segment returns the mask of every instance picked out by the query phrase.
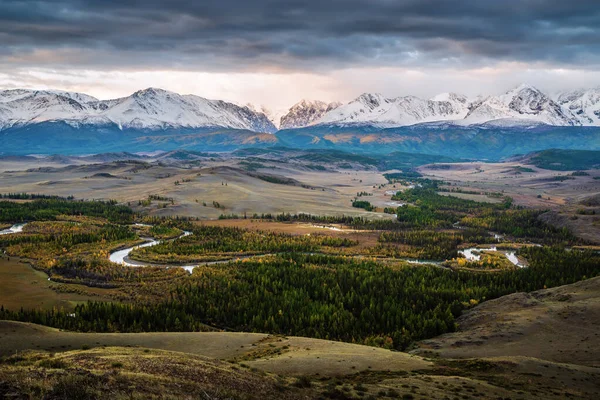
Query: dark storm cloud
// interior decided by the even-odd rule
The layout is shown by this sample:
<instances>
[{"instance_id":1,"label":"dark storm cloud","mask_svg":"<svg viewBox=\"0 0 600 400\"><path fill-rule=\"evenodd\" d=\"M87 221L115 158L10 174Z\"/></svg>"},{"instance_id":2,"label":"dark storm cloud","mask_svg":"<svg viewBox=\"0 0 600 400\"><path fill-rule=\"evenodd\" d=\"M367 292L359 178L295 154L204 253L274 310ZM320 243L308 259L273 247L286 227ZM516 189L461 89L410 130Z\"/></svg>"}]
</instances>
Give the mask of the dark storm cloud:
<instances>
[{"instance_id":1,"label":"dark storm cloud","mask_svg":"<svg viewBox=\"0 0 600 400\"><path fill-rule=\"evenodd\" d=\"M123 67L140 65L151 66L222 68L238 69L248 65L312 68L323 66L384 65L481 65L491 61L546 62L557 65L587 66L600 64L600 6L597 0L511 0L499 1L477 0L458 1L432 0L285 0L155 1L113 0L91 1L63 0L54 1L0 0L0 63L49 65L58 64L77 66L104 65Z\"/></svg>"}]
</instances>

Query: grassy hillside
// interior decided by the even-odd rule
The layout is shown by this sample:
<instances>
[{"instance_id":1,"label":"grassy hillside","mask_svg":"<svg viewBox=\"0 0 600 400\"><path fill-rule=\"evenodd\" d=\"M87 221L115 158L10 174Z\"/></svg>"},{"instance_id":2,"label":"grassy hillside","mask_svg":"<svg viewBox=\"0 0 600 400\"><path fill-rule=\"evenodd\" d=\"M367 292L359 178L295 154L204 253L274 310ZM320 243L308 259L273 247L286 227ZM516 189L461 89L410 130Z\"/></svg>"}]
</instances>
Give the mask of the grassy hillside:
<instances>
[{"instance_id":1,"label":"grassy hillside","mask_svg":"<svg viewBox=\"0 0 600 400\"><path fill-rule=\"evenodd\" d=\"M544 169L564 171L571 170L583 170L596 169L600 168L600 151L586 150L576 150L550 149L531 155L529 160L531 164Z\"/></svg>"},{"instance_id":2,"label":"grassy hillside","mask_svg":"<svg viewBox=\"0 0 600 400\"><path fill-rule=\"evenodd\" d=\"M480 356L494 357L505 356L529 356L562 363L570 363L600 368L599 360L600 336L597 332L598 321L600 321L600 276L568 285L528 293L518 293L485 302L461 316L457 321L459 328L457 332L421 342L421 354L431 351L448 358L466 358Z\"/></svg>"},{"instance_id":3,"label":"grassy hillside","mask_svg":"<svg viewBox=\"0 0 600 400\"><path fill-rule=\"evenodd\" d=\"M507 399L560 399L569 398L596 399L600 389L600 369L587 361L597 360L597 340L594 336L600 277L576 284L527 295L511 295L476 307L464 320L465 331L422 343L428 354L437 349L437 355L430 360L414 355L352 344L305 338L222 332L206 333L150 333L122 334L72 333L27 323L0 321L0 398L35 399L315 399ZM570 331L566 340L552 324L567 316L566 324L577 323L578 329ZM585 318L584 307L594 311L591 318ZM533 350L539 358L527 357ZM520 297L530 297L523 303ZM556 358L568 358L567 363Z\"/></svg>"},{"instance_id":4,"label":"grassy hillside","mask_svg":"<svg viewBox=\"0 0 600 400\"><path fill-rule=\"evenodd\" d=\"M65 399L73 400L96 399L150 399L154 398L169 399L250 399L260 392L262 399L295 399L310 398L316 395L313 390L297 388L287 382L271 375L250 371L230 363L193 355L155 350L111 347L91 350L75 350L59 354L30 352L6 358L0 366L0 398Z\"/></svg>"}]
</instances>

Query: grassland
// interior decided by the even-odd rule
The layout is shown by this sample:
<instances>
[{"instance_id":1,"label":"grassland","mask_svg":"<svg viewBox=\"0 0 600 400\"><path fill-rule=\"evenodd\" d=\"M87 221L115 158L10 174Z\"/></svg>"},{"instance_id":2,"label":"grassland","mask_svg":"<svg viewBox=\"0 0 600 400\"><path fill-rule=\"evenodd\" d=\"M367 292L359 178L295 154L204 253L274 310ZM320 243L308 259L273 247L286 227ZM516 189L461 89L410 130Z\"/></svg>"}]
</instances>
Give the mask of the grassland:
<instances>
[{"instance_id":1,"label":"grassland","mask_svg":"<svg viewBox=\"0 0 600 400\"><path fill-rule=\"evenodd\" d=\"M72 195L80 199L114 199L148 215L165 216L177 215L198 217L202 219L217 219L221 214L286 213L307 213L325 215L354 215L372 218L389 219L388 215L381 213L370 213L352 207L350 202L357 191L366 190L386 182L381 174L370 171L317 171L305 168L301 165L279 165L267 164L268 168L260 173L246 171L230 161L208 161L201 166L192 169L162 164L150 164L142 166L138 163L120 162L100 164L44 167L31 169L32 163L0 163L0 168L15 168L20 170L0 172L4 193L42 193L66 197ZM107 178L100 174L108 173L125 179ZM282 184L278 182L290 179L298 184ZM273 176L270 182L260 177ZM169 200L148 200L153 197Z\"/></svg>"},{"instance_id":2,"label":"grassland","mask_svg":"<svg viewBox=\"0 0 600 400\"><path fill-rule=\"evenodd\" d=\"M429 351L445 358L454 358L519 356L534 357L558 363L571 363L600 369L598 349L600 345L600 334L598 330L600 323L600 276L569 285L527 293L518 293L485 302L462 316L457 321L459 328L457 332L440 336L439 338L422 342L419 353L424 354Z\"/></svg>"},{"instance_id":3,"label":"grassland","mask_svg":"<svg viewBox=\"0 0 600 400\"><path fill-rule=\"evenodd\" d=\"M593 200L600 192L600 169L587 169L585 174L578 174L579 167L592 168L590 163L578 165L565 164L565 168L555 169L544 169L531 164L531 159L527 158L517 162L495 163L484 163L480 162L445 164L446 168L439 168L439 165L419 167L419 171L428 178L444 181L448 190L460 190L464 192L476 192L499 193L511 197L515 204L526 207L548 210L547 215L543 217L545 221L555 226L568 228L576 235L588 241L600 244L600 210ZM461 193L450 193L460 197ZM516 170L523 171L515 174Z\"/></svg>"},{"instance_id":4,"label":"grassland","mask_svg":"<svg viewBox=\"0 0 600 400\"><path fill-rule=\"evenodd\" d=\"M14 257L0 256L0 304L8 309L31 308L38 308L49 310L53 308L71 310L78 304L89 300L104 301L110 301L112 292L108 289L98 289L76 284L67 285L49 281L46 273L35 269L27 262Z\"/></svg>"},{"instance_id":5,"label":"grassland","mask_svg":"<svg viewBox=\"0 0 600 400\"><path fill-rule=\"evenodd\" d=\"M598 275L597 247L591 243L600 237L591 227L585 241L551 225L570 227L585 220L593 226L596 204L588 199L598 192L598 172L578 173L549 171L517 162L492 164L476 163L447 164L420 168L421 172L441 181L433 184L414 171L391 171L387 180L370 160L327 153L281 160L274 158L227 159L211 155L176 155L181 161L146 163L122 161L64 166L53 162L30 171L0 172L6 192L27 192L90 198L112 198L135 211L111 209L116 205L59 204L41 212L32 199L13 200L35 211L29 218L13 205L2 212L4 224L30 220L23 232L0 239L10 258L0 258L0 304L16 312L2 315L75 330L70 332L22 322L0 321L0 397L65 398L68 390L85 398L324 398L342 399L401 398L411 399L452 398L535 399L598 398L600 375L598 361L598 278L552 289L522 293ZM256 254L270 256L196 268L191 274L180 268L119 266L108 261L108 252L142 242L142 238L172 239L185 230L194 235L131 254L135 257L166 264ZM488 251L482 262L468 262L457 256L457 249L496 245L512 249L530 266L521 270L508 262L501 251ZM336 218L276 220L251 217L252 213L364 216L360 221L336 222ZM552 216L576 207L587 210L576 220L560 221ZM515 204L554 210L550 213L516 208L504 196L511 196ZM373 205L373 212L351 207L356 197ZM404 258L438 260L437 266L411 264ZM216 219L223 214L237 214L240 219ZM88 300L107 301L111 304L84 304ZM15 258L27 256L35 268ZM503 234L500 244L489 231ZM26 310L40 306L44 310L36 314ZM414 350L411 355L387 348ZM151 223L154 227L132 225L136 222ZM17 171L23 163L10 161ZM545 244L540 249L528 242Z\"/></svg>"}]
</instances>

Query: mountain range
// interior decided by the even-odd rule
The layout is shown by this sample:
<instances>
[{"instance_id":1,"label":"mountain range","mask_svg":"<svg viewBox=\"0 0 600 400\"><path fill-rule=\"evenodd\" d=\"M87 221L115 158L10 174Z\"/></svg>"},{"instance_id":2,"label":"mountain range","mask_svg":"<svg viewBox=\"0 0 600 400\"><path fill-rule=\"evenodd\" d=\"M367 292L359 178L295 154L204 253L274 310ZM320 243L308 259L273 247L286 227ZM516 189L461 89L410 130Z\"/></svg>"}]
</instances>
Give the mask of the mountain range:
<instances>
[{"instance_id":1,"label":"mountain range","mask_svg":"<svg viewBox=\"0 0 600 400\"><path fill-rule=\"evenodd\" d=\"M302 100L287 110L272 111L250 105L242 106L227 102L150 88L119 99L101 100L84 94L47 90L38 91L21 89L0 91L0 155L22 154L86 154L125 151L147 151L183 149L199 151L228 151L251 147L285 146L302 149L331 148L349 151L386 154L394 151L423 153L481 159L494 159L552 148L590 150L600 150L600 89L571 91L550 96L529 85L522 85L501 95L471 99L460 94L444 93L427 100L412 96L387 98L379 94L364 94L345 104Z\"/></svg>"},{"instance_id":2,"label":"mountain range","mask_svg":"<svg viewBox=\"0 0 600 400\"><path fill-rule=\"evenodd\" d=\"M102 126L109 125L116 125L120 128L141 129L158 129L216 127L251 130L257 132L276 132L276 128L264 113L254 111L249 108L218 100L209 100L195 95L181 95L161 89L149 88L134 93L126 97L110 100L100 100L84 94L55 91L37 91L20 89L0 91L0 129L46 122L62 121L75 127L90 125Z\"/></svg>"},{"instance_id":3,"label":"mountain range","mask_svg":"<svg viewBox=\"0 0 600 400\"><path fill-rule=\"evenodd\" d=\"M555 126L600 126L600 88L565 92L550 96L530 85L522 85L497 96L487 96L470 99L466 96L454 93L444 93L427 100L414 96L387 98L380 94L365 93L345 104L303 100L294 105L288 110L273 112L263 107L259 110L252 105L242 106L219 100L211 100L193 95L182 95L164 90L152 88L138 91L129 96L111 100L99 100L87 94L58 91L17 89L0 91L0 130L17 126L33 125L38 123L62 121L74 127L90 125L102 126L114 124L120 128L162 130L166 129L215 127L272 133L280 129L289 129L323 125L336 126L369 125L381 128L389 128L443 121L458 125L469 125L490 123L513 126L527 124L545 124Z\"/></svg>"}]
</instances>

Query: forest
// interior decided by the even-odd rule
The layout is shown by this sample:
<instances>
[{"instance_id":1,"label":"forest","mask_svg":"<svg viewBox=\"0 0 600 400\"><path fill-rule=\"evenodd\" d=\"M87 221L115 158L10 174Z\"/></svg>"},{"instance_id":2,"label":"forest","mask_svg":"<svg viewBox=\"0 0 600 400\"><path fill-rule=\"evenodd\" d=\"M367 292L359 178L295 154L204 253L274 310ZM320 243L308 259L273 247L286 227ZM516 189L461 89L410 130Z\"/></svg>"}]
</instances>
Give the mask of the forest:
<instances>
[{"instance_id":1,"label":"forest","mask_svg":"<svg viewBox=\"0 0 600 400\"><path fill-rule=\"evenodd\" d=\"M174 241L166 241L158 245L150 247L136 249L129 255L132 259L157 263L185 263L223 258L229 258L236 255L246 255L272 253L301 253L322 251L324 247L337 248L355 246L357 242L346 238L337 238L324 235L296 236L265 231L251 231L233 227L202 226L188 227L192 234Z\"/></svg>"},{"instance_id":2,"label":"forest","mask_svg":"<svg viewBox=\"0 0 600 400\"><path fill-rule=\"evenodd\" d=\"M29 321L70 330L111 332L174 331L196 331L206 329L206 325L228 330L277 333L382 345L390 348L404 349L415 340L432 337L455 329L455 319L464 310L483 301L519 291L530 291L570 283L600 274L600 255L587 251L568 252L559 249L546 247L525 249L531 267L496 273L456 271L430 266L407 267L394 269L373 261L357 260L331 256L294 254L227 264L219 268L198 268L190 277L171 289L163 300L153 303L89 303L77 306L73 316L64 311L8 310L0 309L0 318Z\"/></svg>"},{"instance_id":3,"label":"forest","mask_svg":"<svg viewBox=\"0 0 600 400\"><path fill-rule=\"evenodd\" d=\"M37 199L31 202L19 203L11 201L0 201L0 222L13 222L11 223L39 220L54 220L60 215L83 215L93 217L102 217L111 222L123 223L132 223L134 215L133 212L129 207L122 205L118 205L113 201L108 202L98 201L77 201L65 198L46 198L42 199Z\"/></svg>"},{"instance_id":4,"label":"forest","mask_svg":"<svg viewBox=\"0 0 600 400\"><path fill-rule=\"evenodd\" d=\"M30 199L26 202L0 201L0 221L4 223L29 222L19 234L0 236L0 247L10 255L31 259L34 267L47 273L52 281L113 290L113 302L90 302L77 305L73 310L0 309L0 318L34 322L68 330L110 332L172 331L198 331L213 328L238 331L264 332L332 339L405 350L412 342L454 330L456 318L465 310L483 301L519 291L530 291L565 284L600 275L600 255L592 251L571 249L573 245L584 243L565 230L554 228L537 219L541 212L514 207L509 199L493 204L439 195L433 186L424 185L396 194L395 198L411 204L396 209L398 220L377 221L345 216L329 217L304 214L254 214L252 218L287 224L298 222L341 225L359 230L352 238L331 234L298 235L268 231L205 225L194 218L153 217L135 214L130 208L115 203L54 198ZM459 257L458 250L473 245L500 244L491 232L505 234L503 246L513 246L519 257L527 260L528 268L497 268L495 263L470 263ZM131 258L166 265L138 268L113 264L108 259L109 252L137 243L147 236L166 240L156 246L137 249L130 254ZM232 260L221 264L197 266L191 274L180 268L167 268L168 264L189 263L210 260ZM411 265L402 258L416 258L434 261L456 260L452 263L436 265ZM262 255L236 261L240 255ZM183 231L192 232L189 236L179 237ZM528 240L545 246L532 246Z\"/></svg>"}]
</instances>

